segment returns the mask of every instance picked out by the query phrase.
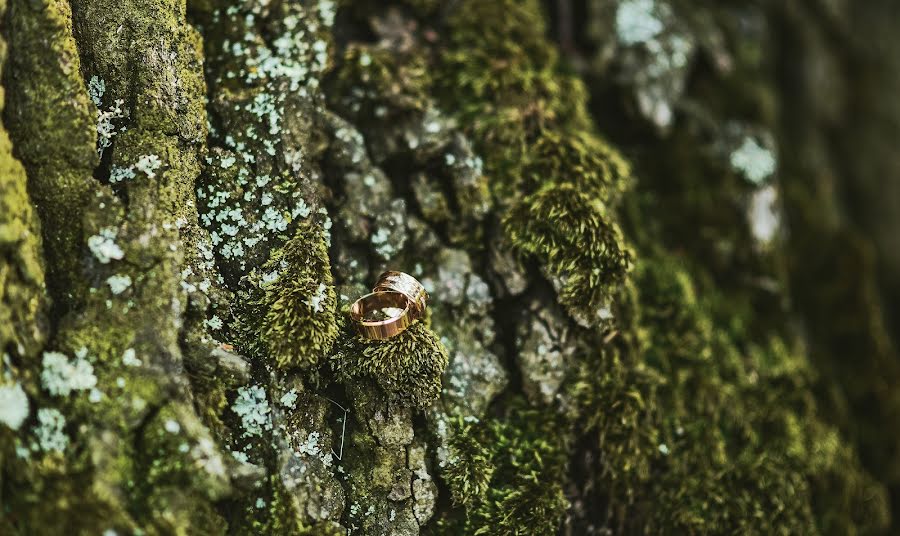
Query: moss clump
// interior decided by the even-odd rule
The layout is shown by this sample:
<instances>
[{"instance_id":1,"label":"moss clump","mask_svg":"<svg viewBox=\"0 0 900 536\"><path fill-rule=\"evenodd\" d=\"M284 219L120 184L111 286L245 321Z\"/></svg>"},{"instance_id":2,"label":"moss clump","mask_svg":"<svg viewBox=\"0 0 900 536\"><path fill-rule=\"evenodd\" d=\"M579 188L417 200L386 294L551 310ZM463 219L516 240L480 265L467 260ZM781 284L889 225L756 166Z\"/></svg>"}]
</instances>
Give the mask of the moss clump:
<instances>
[{"instance_id":1,"label":"moss clump","mask_svg":"<svg viewBox=\"0 0 900 536\"><path fill-rule=\"evenodd\" d=\"M485 170L504 223L503 227L515 252L536 257L551 277L560 282L560 301L579 322L593 325L601 308L609 306L609 293L622 281L632 258L617 227L613 205L629 185L629 169L620 156L593 133L585 108L585 91L578 79L560 72L556 50L545 36L541 9L537 2L485 2L467 1L448 18L448 46L440 53L440 67L446 76L435 77L444 108L453 110L476 142L477 150L485 156Z\"/></svg>"},{"instance_id":2,"label":"moss clump","mask_svg":"<svg viewBox=\"0 0 900 536\"><path fill-rule=\"evenodd\" d=\"M447 458L441 470L441 477L450 489L455 506L471 507L485 497L496 468L491 458L492 454L489 443L485 442L484 432L485 428L479 421L471 419L467 420L462 417L455 417L450 426L451 430L447 444Z\"/></svg>"},{"instance_id":3,"label":"moss clump","mask_svg":"<svg viewBox=\"0 0 900 536\"><path fill-rule=\"evenodd\" d=\"M504 228L516 250L537 257L553 276L559 279L559 298L573 316L592 322L599 318L599 309L609 306L611 289L622 282L632 263L632 253L625 245L621 232L601 200L588 194L573 184L548 184L525 199L510 211L503 221Z\"/></svg>"},{"instance_id":4,"label":"moss clump","mask_svg":"<svg viewBox=\"0 0 900 536\"><path fill-rule=\"evenodd\" d=\"M562 183L566 182L576 185L590 196L604 200L608 205L617 200L630 186L631 174L629 165L616 151L597 137L586 131L564 132L548 130L541 132L540 136L531 148L531 154L522 171L523 184L521 190L531 192L548 183Z\"/></svg>"},{"instance_id":5,"label":"moss clump","mask_svg":"<svg viewBox=\"0 0 900 536\"><path fill-rule=\"evenodd\" d=\"M311 220L300 220L294 235L283 247L273 252L268 261L248 278L250 284L251 306L242 314L243 320L252 329L247 345L256 347L258 338L262 346L261 352L273 358L278 367L315 368L329 352L338 334L336 315L336 299L325 240L320 228Z\"/></svg>"},{"instance_id":6,"label":"moss clump","mask_svg":"<svg viewBox=\"0 0 900 536\"><path fill-rule=\"evenodd\" d=\"M608 494L614 502L627 502L650 477L654 462L659 456L660 435L656 389L666 380L654 370L643 365L634 351L620 340L614 340L610 345L597 341L598 350L588 353L579 360L575 378L569 386L569 392L577 403L581 425L588 436L595 440L601 455L599 468ZM626 338L621 333L616 339Z\"/></svg>"},{"instance_id":7,"label":"moss clump","mask_svg":"<svg viewBox=\"0 0 900 536\"><path fill-rule=\"evenodd\" d=\"M368 340L358 336L348 336L345 342L335 353L331 361L334 370L348 382L367 377L377 384L388 401L418 408L425 408L439 396L441 388L441 377L448 363L448 352L434 333L419 320L401 334L385 340Z\"/></svg>"},{"instance_id":8,"label":"moss clump","mask_svg":"<svg viewBox=\"0 0 900 536\"><path fill-rule=\"evenodd\" d=\"M888 518L885 493L862 468L850 449L842 445L836 432L820 420L812 392L814 378L804 358L777 338L763 346L750 342L740 328L722 329L726 322L718 315L720 295L698 298L681 263L664 257L642 262L636 272L645 362L667 379L651 401L656 411L659 451L652 461L653 476L629 494L635 496L640 526L657 533L815 533L833 526L855 530L883 528ZM846 486L831 486L833 481L844 481Z\"/></svg>"},{"instance_id":9,"label":"moss clump","mask_svg":"<svg viewBox=\"0 0 900 536\"><path fill-rule=\"evenodd\" d=\"M527 407L522 399L511 400L509 414L504 418L481 422L451 421L450 449L445 471L440 474L453 492L454 500L466 506L465 512L451 512L431 528L435 534L473 534L491 536L507 536L523 534L556 534L568 505L563 489L567 463L566 434L556 433L564 428L563 423L555 421L552 414Z\"/></svg>"},{"instance_id":10,"label":"moss clump","mask_svg":"<svg viewBox=\"0 0 900 536\"><path fill-rule=\"evenodd\" d=\"M590 132L590 123L585 109L586 91L578 79L560 72L556 49L545 36L545 26L539 3L534 1L519 2L508 0L489 2L466 0L456 7L447 19L447 46L440 49L438 68L443 75L434 77L442 108L453 111L485 159L485 171L491 178L491 188L499 204L515 199L523 193L516 188L522 174L522 168L534 152L534 144L542 131Z\"/></svg>"}]
</instances>

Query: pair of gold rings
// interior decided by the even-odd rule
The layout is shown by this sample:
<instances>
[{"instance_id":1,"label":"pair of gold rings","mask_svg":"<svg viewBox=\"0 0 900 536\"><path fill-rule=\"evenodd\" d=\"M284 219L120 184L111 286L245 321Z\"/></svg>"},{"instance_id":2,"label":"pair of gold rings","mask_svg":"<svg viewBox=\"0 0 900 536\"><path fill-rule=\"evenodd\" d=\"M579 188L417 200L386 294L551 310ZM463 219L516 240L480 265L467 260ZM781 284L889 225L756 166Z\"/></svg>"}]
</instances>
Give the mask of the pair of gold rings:
<instances>
[{"instance_id":1,"label":"pair of gold rings","mask_svg":"<svg viewBox=\"0 0 900 536\"><path fill-rule=\"evenodd\" d=\"M409 274L397 271L388 271L381 274L372 292L359 298L351 305L350 316L359 334L368 339L379 340L386 339L400 334L416 320L422 318L426 310L428 295L421 283Z\"/></svg>"}]
</instances>

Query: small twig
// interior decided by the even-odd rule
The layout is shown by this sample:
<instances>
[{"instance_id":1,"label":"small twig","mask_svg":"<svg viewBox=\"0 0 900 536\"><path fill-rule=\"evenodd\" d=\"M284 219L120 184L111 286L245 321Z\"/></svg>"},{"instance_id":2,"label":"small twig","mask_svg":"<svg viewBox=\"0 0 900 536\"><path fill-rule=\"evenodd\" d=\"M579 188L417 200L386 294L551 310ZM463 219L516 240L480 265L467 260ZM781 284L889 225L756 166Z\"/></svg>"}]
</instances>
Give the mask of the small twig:
<instances>
[{"instance_id":1,"label":"small twig","mask_svg":"<svg viewBox=\"0 0 900 536\"><path fill-rule=\"evenodd\" d=\"M324 397L344 411L344 415L342 419L342 430L340 450L340 454L334 451L332 446L331 451L339 461L342 461L343 452L346 429L347 419L349 412L349 410L340 404L328 397Z\"/></svg>"}]
</instances>

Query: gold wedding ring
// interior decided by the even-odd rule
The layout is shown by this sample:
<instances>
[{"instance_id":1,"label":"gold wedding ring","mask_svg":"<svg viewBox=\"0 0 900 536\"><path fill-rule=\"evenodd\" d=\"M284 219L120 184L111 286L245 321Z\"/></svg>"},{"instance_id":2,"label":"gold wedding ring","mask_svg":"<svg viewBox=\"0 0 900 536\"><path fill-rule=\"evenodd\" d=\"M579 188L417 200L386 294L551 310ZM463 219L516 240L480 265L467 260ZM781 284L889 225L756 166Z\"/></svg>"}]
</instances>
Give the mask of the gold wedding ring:
<instances>
[{"instance_id":1,"label":"gold wedding ring","mask_svg":"<svg viewBox=\"0 0 900 536\"><path fill-rule=\"evenodd\" d=\"M399 292L408 298L414 307L413 313L416 318L420 318L424 315L427 304L428 295L425 289L421 283L411 275L397 271L386 271L380 275L378 281L373 289L373 292L386 291L392 291Z\"/></svg>"},{"instance_id":2,"label":"gold wedding ring","mask_svg":"<svg viewBox=\"0 0 900 536\"><path fill-rule=\"evenodd\" d=\"M350 308L350 316L360 334L366 338L378 340L390 338L404 331L415 320L410 316L411 303L403 293L389 291L380 291L367 294L355 301Z\"/></svg>"},{"instance_id":3,"label":"gold wedding ring","mask_svg":"<svg viewBox=\"0 0 900 536\"><path fill-rule=\"evenodd\" d=\"M423 286L414 277L399 271L387 271L380 276L372 292L361 297L351 305L350 316L359 334L368 339L379 340L390 338L401 333L415 321L423 317L426 309L428 295Z\"/></svg>"}]
</instances>

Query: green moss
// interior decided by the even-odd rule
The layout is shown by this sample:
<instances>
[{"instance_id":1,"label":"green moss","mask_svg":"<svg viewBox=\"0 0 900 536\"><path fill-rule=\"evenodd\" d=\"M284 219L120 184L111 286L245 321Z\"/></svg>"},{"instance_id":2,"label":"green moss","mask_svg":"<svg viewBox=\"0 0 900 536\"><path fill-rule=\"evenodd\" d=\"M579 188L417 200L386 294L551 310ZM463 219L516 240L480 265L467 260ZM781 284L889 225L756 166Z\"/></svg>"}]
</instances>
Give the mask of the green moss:
<instances>
[{"instance_id":1,"label":"green moss","mask_svg":"<svg viewBox=\"0 0 900 536\"><path fill-rule=\"evenodd\" d=\"M424 112L430 102L428 91L431 81L424 58L415 54L400 59L393 51L381 47L354 43L347 47L336 70L330 75L334 80L331 91L338 96L343 96L348 100L334 99L342 112L363 122L375 118L380 122L398 120L390 114Z\"/></svg>"},{"instance_id":2,"label":"green moss","mask_svg":"<svg viewBox=\"0 0 900 536\"><path fill-rule=\"evenodd\" d=\"M587 324L596 323L598 310L609 305L610 292L623 281L632 257L617 227L614 204L630 183L630 170L619 155L593 133L585 109L585 90L576 78L561 72L555 48L546 38L541 9L537 2L469 2L459 6L448 18L447 46L441 49L439 67L444 76L434 78L444 108L453 110L485 159L485 169L504 224L503 228L516 252L534 256L559 283L560 301L574 317Z\"/></svg>"},{"instance_id":3,"label":"green moss","mask_svg":"<svg viewBox=\"0 0 900 536\"><path fill-rule=\"evenodd\" d=\"M606 491L615 503L619 501L627 502L651 475L654 460L659 457L660 432L657 421L660 411L655 389L666 380L657 372L645 366L639 361L635 362L635 354L619 340L626 335L619 335L610 345L598 340L599 352L586 352L582 355L568 391L578 403L580 422L588 436L596 440L597 447L601 453L600 468L608 487Z\"/></svg>"},{"instance_id":4,"label":"green moss","mask_svg":"<svg viewBox=\"0 0 900 536\"><path fill-rule=\"evenodd\" d=\"M533 192L548 183L570 183L576 186L589 196L603 200L609 205L617 201L630 185L632 180L629 164L610 146L588 131L576 131L572 133L563 133L553 130L544 130L531 148L531 153L522 173L523 180L520 189L526 192Z\"/></svg>"},{"instance_id":5,"label":"green moss","mask_svg":"<svg viewBox=\"0 0 900 536\"><path fill-rule=\"evenodd\" d=\"M28 0L14 0L9 3L7 34L11 53L6 73L8 93L4 121L14 141L15 154L22 162L29 174L29 190L41 217L48 271L48 286L58 308L65 309L83 300L87 288L82 277L82 250L86 237L79 214L96 184L91 175L98 160L95 150L96 134L96 117L80 73L80 61L72 32L69 2L50 0L37 9Z\"/></svg>"},{"instance_id":6,"label":"green moss","mask_svg":"<svg viewBox=\"0 0 900 536\"><path fill-rule=\"evenodd\" d=\"M649 514L639 525L661 533L803 533L830 532L829 527L883 528L888 521L885 493L863 470L832 429L821 421L813 395L813 376L803 356L776 337L763 347L746 340L740 330L722 330L723 320L718 314L720 295L698 298L682 264L669 258L653 258L638 265L636 284L640 291L641 328L646 362L668 380L656 389L659 453L653 460L653 476L629 494L637 497L635 509ZM834 478L852 483L845 487L831 487ZM847 508L842 511L822 510L822 504ZM856 509L862 507L867 517L863 518Z\"/></svg>"},{"instance_id":7,"label":"green moss","mask_svg":"<svg viewBox=\"0 0 900 536\"><path fill-rule=\"evenodd\" d=\"M360 336L347 336L344 344L337 348L331 360L333 370L347 382L365 378L375 383L388 401L419 408L425 408L439 396L441 388L441 378L448 361L447 351L436 335L421 321L417 321L401 334L385 340L367 340Z\"/></svg>"},{"instance_id":8,"label":"green moss","mask_svg":"<svg viewBox=\"0 0 900 536\"><path fill-rule=\"evenodd\" d=\"M447 461L447 473L440 473L454 493L454 498L467 506L464 512L453 512L438 521L429 531L436 534L516 535L521 534L554 534L558 531L568 504L563 491L567 462L567 434L559 432L567 425L546 412L529 408L522 400L511 400L509 414L502 418L478 423L459 421L451 422L449 457Z\"/></svg>"},{"instance_id":9,"label":"green moss","mask_svg":"<svg viewBox=\"0 0 900 536\"><path fill-rule=\"evenodd\" d=\"M477 421L467 420L461 417L455 417L450 425L450 431L447 446L447 458L441 470L441 476L444 482L450 489L455 506L472 507L486 496L496 467L491 459L492 453L484 425Z\"/></svg>"},{"instance_id":10,"label":"green moss","mask_svg":"<svg viewBox=\"0 0 900 536\"><path fill-rule=\"evenodd\" d=\"M48 305L44 287L44 274L39 222L26 190L26 176L24 168L12 155L12 145L5 129L0 125L0 305L0 349L16 348L26 356L35 356L43 345L48 335L46 317ZM0 39L0 67L5 61L5 43ZM0 87L0 112L3 106L3 91ZM5 15L0 5L0 17Z\"/></svg>"},{"instance_id":11,"label":"green moss","mask_svg":"<svg viewBox=\"0 0 900 536\"><path fill-rule=\"evenodd\" d=\"M511 1L483 2L468 0L457 6L447 19L447 44L440 48L438 67L443 75L435 76L436 90L443 108L452 111L476 143L478 152L484 156L486 173L492 178L491 185L495 198L501 204L522 194L516 187L522 173L522 167L531 157L534 143L543 130L563 130L574 132L590 129L585 107L586 91L577 78L561 73L555 48L545 36L545 26L540 5L535 1L517 2Z\"/></svg>"},{"instance_id":12,"label":"green moss","mask_svg":"<svg viewBox=\"0 0 900 536\"><path fill-rule=\"evenodd\" d=\"M251 327L251 335L247 341L251 346L257 338L263 345L263 353L273 358L278 366L284 368L292 367L311 368L318 366L330 350L338 334L336 314L336 298L324 235L316 223L309 220L300 220L294 235L282 248L274 251L267 262L248 278L252 286L251 305L244 315L244 322ZM274 281L266 282L270 277L275 277Z\"/></svg>"},{"instance_id":13,"label":"green moss","mask_svg":"<svg viewBox=\"0 0 900 536\"><path fill-rule=\"evenodd\" d=\"M624 280L632 261L632 253L625 245L621 232L602 201L569 183L546 185L514 207L503 220L503 226L515 250L535 256L559 282L559 300L577 318L584 318L590 323L598 321L600 309L610 305L611 291Z\"/></svg>"}]
</instances>

